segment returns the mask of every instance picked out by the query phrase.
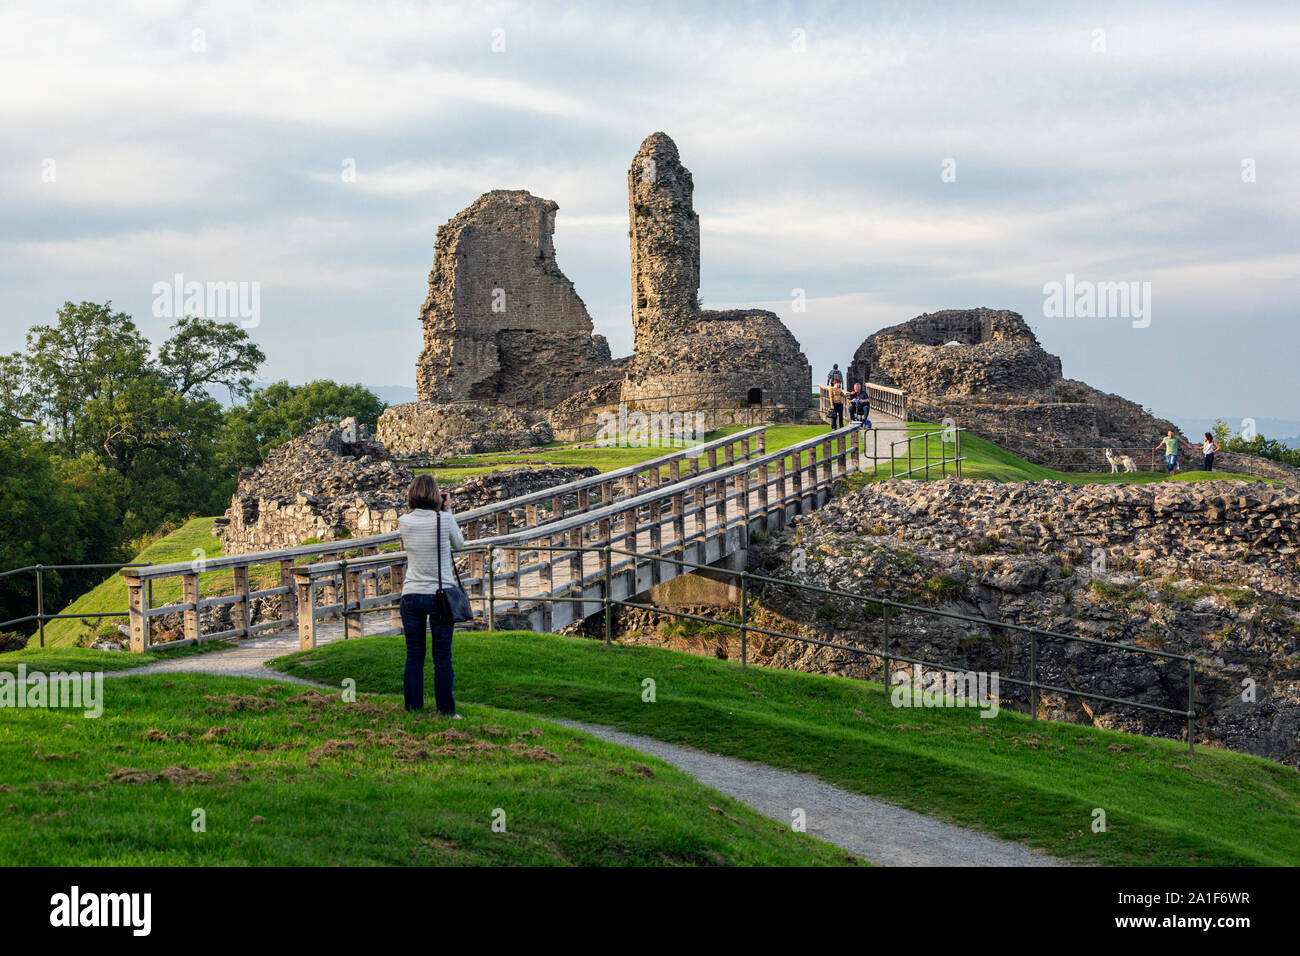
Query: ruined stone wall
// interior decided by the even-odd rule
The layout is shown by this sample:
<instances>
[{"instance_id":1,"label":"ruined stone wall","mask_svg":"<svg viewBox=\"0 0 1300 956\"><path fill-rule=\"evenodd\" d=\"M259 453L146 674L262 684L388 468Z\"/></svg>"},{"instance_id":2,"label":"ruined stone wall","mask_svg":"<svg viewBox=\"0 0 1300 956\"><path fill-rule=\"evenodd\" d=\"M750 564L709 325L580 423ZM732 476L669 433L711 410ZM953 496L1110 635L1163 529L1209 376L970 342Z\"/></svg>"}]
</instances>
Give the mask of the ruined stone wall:
<instances>
[{"instance_id":1,"label":"ruined stone wall","mask_svg":"<svg viewBox=\"0 0 1300 956\"><path fill-rule=\"evenodd\" d=\"M761 310L704 311L684 329L633 365L623 386L623 399L633 405L669 395L699 395L702 406L707 407L712 399L723 405L729 401L739 405L770 403L785 406L807 399L811 388L811 368L794 337L775 314Z\"/></svg>"},{"instance_id":2,"label":"ruined stone wall","mask_svg":"<svg viewBox=\"0 0 1300 956\"><path fill-rule=\"evenodd\" d=\"M244 469L229 509L215 525L226 555L295 547L310 539L334 541L397 531L399 515L407 510L406 495L415 472L399 463L366 452L373 446L364 440L355 444L343 442L344 428L335 424L323 424L274 450L258 469ZM555 466L539 468L515 467L444 484L459 512L597 474L597 469L590 466Z\"/></svg>"},{"instance_id":3,"label":"ruined stone wall","mask_svg":"<svg viewBox=\"0 0 1300 956\"><path fill-rule=\"evenodd\" d=\"M224 554L238 554L295 546L312 537L323 541L383 533L396 529L397 516L405 506L406 493L414 474L409 469L371 453L370 446L357 447L344 441L344 427L325 423L273 450L258 469L244 469L228 510L214 529L222 539Z\"/></svg>"},{"instance_id":4,"label":"ruined stone wall","mask_svg":"<svg viewBox=\"0 0 1300 956\"><path fill-rule=\"evenodd\" d=\"M867 338L857 350L847 372L847 384L868 381L904 389L912 396L994 394L1007 393L1044 395L1051 393L1062 374L1060 359L1046 352L1021 316L1013 312L984 309L954 310L922 315L903 324L887 328Z\"/></svg>"},{"instance_id":5,"label":"ruined stone wall","mask_svg":"<svg viewBox=\"0 0 1300 956\"><path fill-rule=\"evenodd\" d=\"M1078 486L1061 482L1004 483L948 480L883 482L838 497L792 530L750 548L751 561L760 573L1114 643L1130 644L1196 657L1196 740L1300 765L1300 491L1232 481ZM1186 706L1186 664L1096 645L1041 639L1038 644L1038 679L1045 683L1180 709ZM1028 639L964 622L902 612L890 616L890 642L894 653L964 669L1024 678L1028 671ZM750 622L775 614L783 623L768 626L875 652L881 645L880 621L859 607L810 594L794 595L777 588L752 593L760 603ZM1177 738L1185 732L1184 718L1044 691L1042 710L1054 719ZM849 653L786 641L751 642L750 662L879 680L881 661L875 653ZM1026 708L1026 691L1003 681L1002 695L1010 706ZM1257 682L1257 701L1242 701L1242 680ZM788 555L805 548L807 565L796 571Z\"/></svg>"},{"instance_id":6,"label":"ruined stone wall","mask_svg":"<svg viewBox=\"0 0 1300 956\"><path fill-rule=\"evenodd\" d=\"M632 301L635 349L638 354L653 351L671 342L676 336L689 331L699 317L700 246L698 214L693 209L693 175L681 164L676 144L664 133L653 133L643 141L628 172L629 213L632 278Z\"/></svg>"},{"instance_id":7,"label":"ruined stone wall","mask_svg":"<svg viewBox=\"0 0 1300 956\"><path fill-rule=\"evenodd\" d=\"M485 402L522 402L538 408L551 405L591 384L591 376L611 362L608 344L603 337L593 335L593 324L579 295L556 263L553 236L557 204L521 190L496 190L485 194L438 229L429 293L421 312L425 344L417 365L417 389L420 400L442 402L474 399Z\"/></svg>"},{"instance_id":8,"label":"ruined stone wall","mask_svg":"<svg viewBox=\"0 0 1300 956\"><path fill-rule=\"evenodd\" d=\"M377 438L393 454L404 456L453 456L510 450L540 445L552 440L552 432L548 423L535 414L507 407L473 403L439 403L419 401L387 407L380 415L376 431Z\"/></svg>"},{"instance_id":9,"label":"ruined stone wall","mask_svg":"<svg viewBox=\"0 0 1300 956\"><path fill-rule=\"evenodd\" d=\"M632 302L636 351L623 386L622 399L633 405L669 395L700 394L701 404L806 403L811 390L811 368L793 335L775 314L761 310L702 311L699 306L700 254L699 219L693 208L693 177L680 160L676 144L665 134L659 131L645 138L628 171L629 229L632 264Z\"/></svg>"}]
</instances>

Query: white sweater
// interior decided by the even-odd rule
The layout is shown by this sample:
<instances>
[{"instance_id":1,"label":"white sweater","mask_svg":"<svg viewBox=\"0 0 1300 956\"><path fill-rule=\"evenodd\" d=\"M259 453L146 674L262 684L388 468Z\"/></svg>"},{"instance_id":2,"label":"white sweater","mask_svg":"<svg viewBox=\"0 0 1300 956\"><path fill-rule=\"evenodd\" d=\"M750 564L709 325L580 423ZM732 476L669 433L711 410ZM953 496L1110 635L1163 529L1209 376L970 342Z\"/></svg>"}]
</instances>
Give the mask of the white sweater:
<instances>
[{"instance_id":1,"label":"white sweater","mask_svg":"<svg viewBox=\"0 0 1300 956\"><path fill-rule=\"evenodd\" d=\"M402 594L432 594L442 587L456 586L456 582L452 561L452 548L464 548L465 542L451 510L441 512L441 540L437 533L439 514L430 509L418 509L400 516L399 527L403 548L407 556L407 565ZM439 550L441 554L442 578L440 585L438 578Z\"/></svg>"}]
</instances>

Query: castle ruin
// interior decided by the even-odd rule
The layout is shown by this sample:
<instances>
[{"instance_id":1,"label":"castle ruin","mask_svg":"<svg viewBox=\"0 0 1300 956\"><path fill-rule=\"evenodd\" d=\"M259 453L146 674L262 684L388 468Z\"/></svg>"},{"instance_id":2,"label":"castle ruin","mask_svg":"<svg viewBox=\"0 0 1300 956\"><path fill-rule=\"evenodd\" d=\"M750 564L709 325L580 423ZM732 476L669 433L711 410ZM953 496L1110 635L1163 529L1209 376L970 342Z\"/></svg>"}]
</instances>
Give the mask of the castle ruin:
<instances>
[{"instance_id":1,"label":"castle ruin","mask_svg":"<svg viewBox=\"0 0 1300 956\"><path fill-rule=\"evenodd\" d=\"M428 295L421 312L425 344L417 364L417 393L420 401L441 403L463 401L522 404L536 408L547 407L591 385L593 374L611 364L610 350L604 336L594 335L592 320L572 283L557 266L553 241L557 204L522 190L496 190L486 193L438 229Z\"/></svg>"},{"instance_id":2,"label":"castle ruin","mask_svg":"<svg viewBox=\"0 0 1300 956\"><path fill-rule=\"evenodd\" d=\"M661 131L644 139L628 171L629 229L635 352L622 388L622 399L631 404L670 395L709 395L711 400L744 404L773 403L801 412L811 391L811 368L796 339L774 313L763 310L705 311L699 304L700 264L699 218L693 207L693 176L681 162L675 142Z\"/></svg>"}]
</instances>

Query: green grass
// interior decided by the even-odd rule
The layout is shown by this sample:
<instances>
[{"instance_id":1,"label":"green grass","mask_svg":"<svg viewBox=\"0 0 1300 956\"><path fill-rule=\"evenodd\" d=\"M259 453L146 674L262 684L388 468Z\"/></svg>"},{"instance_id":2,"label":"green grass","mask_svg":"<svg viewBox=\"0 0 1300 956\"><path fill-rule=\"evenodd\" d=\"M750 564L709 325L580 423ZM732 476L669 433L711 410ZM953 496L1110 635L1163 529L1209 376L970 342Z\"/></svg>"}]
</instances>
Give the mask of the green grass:
<instances>
[{"instance_id":1,"label":"green grass","mask_svg":"<svg viewBox=\"0 0 1300 956\"><path fill-rule=\"evenodd\" d=\"M1258 481L1263 479L1228 472L1180 471L1171 476L1161 467L1158 471L1118 472L1063 472L1032 463L989 441L968 433L961 435L962 478L1003 482L1053 480L1079 484L1143 484L1162 481L1195 482L1210 480ZM931 439L930 452L932 459L955 456L955 442L943 443L938 436ZM924 462L924 443L913 442L913 467ZM910 435L917 435L937 427L915 423L909 426ZM889 476L887 462L877 477L866 476L858 481L887 480ZM940 470L932 467L930 480L942 477ZM906 470L905 458L899 461L898 470ZM947 470L950 478L954 470L950 464ZM923 479L924 474L915 474L912 478Z\"/></svg>"},{"instance_id":2,"label":"green grass","mask_svg":"<svg viewBox=\"0 0 1300 956\"><path fill-rule=\"evenodd\" d=\"M1289 767L1245 755L1201 747L1190 757L1184 744L1062 723L1037 722L1003 709L995 719L980 718L974 709L895 709L880 685L794 671L754 668L647 647L612 646L578 638L517 633L467 633L456 637L457 692L460 699L537 715L584 720L794 771L813 773L832 784L1040 849L1075 862L1134 865L1287 865L1300 861L1300 773ZM339 642L282 659L274 666L333 685L352 677L362 690L399 693L404 646L398 636ZM1091 832L1096 807L1106 811L1108 831ZM642 702L643 679L656 681L656 703Z\"/></svg>"},{"instance_id":3,"label":"green grass","mask_svg":"<svg viewBox=\"0 0 1300 956\"><path fill-rule=\"evenodd\" d=\"M127 589L119 572L110 572L100 584L78 597L58 612L68 614L122 611L122 618L72 619L51 621L46 624L45 637L47 646L73 646L101 627L126 622ZM162 537L145 548L131 561L161 564L193 560L196 550L210 558L221 555L221 541L212 534L214 517L192 518L178 529ZM180 600L180 584L178 579L158 584L154 591L154 606ZM37 639L33 637L31 643L35 644Z\"/></svg>"},{"instance_id":4,"label":"green grass","mask_svg":"<svg viewBox=\"0 0 1300 956\"><path fill-rule=\"evenodd\" d=\"M170 658L210 652L231 647L227 642L218 641L196 646L143 653L133 653L125 651L102 651L70 645L49 646L42 648L34 644L17 651L0 654L0 673L16 673L18 664L24 664L28 671L115 671L131 669Z\"/></svg>"},{"instance_id":5,"label":"green grass","mask_svg":"<svg viewBox=\"0 0 1300 956\"><path fill-rule=\"evenodd\" d=\"M338 693L256 680L193 674L117 677L104 683L105 715L89 720L78 711L8 709L0 726L0 865L777 865L834 865L852 862L844 852L757 814L660 761L555 725L483 706L467 706L455 724L430 712L406 715L398 701L361 696L347 704Z\"/></svg>"}]
</instances>

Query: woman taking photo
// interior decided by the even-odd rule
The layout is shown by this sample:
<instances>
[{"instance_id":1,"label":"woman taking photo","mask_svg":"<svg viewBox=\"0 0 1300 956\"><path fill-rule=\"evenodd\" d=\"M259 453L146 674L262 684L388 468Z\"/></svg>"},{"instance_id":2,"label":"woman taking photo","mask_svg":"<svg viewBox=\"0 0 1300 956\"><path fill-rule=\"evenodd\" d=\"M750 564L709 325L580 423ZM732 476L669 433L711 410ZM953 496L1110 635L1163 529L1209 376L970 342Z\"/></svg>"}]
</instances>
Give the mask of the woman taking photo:
<instances>
[{"instance_id":1,"label":"woman taking photo","mask_svg":"<svg viewBox=\"0 0 1300 956\"><path fill-rule=\"evenodd\" d=\"M424 659L427 631L432 633L435 703L439 713L457 720L453 695L454 673L451 660L453 621L436 611L435 596L440 589L457 587L451 549L464 547L464 539L451 510L450 497L439 490L436 480L429 474L415 477L408 492L409 513L399 517L399 531L408 562L399 606L406 643L404 681L405 709L418 712L424 706Z\"/></svg>"}]
</instances>

